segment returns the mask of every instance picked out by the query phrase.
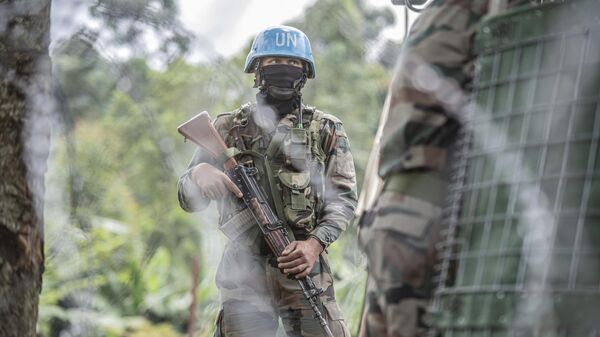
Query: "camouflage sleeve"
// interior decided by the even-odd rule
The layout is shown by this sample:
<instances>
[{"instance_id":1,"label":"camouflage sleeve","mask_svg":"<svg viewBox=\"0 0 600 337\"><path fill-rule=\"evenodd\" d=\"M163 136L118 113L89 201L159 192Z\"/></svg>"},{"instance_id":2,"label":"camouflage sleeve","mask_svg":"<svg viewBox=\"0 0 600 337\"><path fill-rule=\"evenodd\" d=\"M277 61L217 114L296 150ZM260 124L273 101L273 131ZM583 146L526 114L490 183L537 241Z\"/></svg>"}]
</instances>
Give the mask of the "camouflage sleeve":
<instances>
[{"instance_id":1,"label":"camouflage sleeve","mask_svg":"<svg viewBox=\"0 0 600 337\"><path fill-rule=\"evenodd\" d=\"M325 190L322 209L317 220L317 225L310 235L318 239L325 248L335 241L347 227L353 216L357 203L356 178L354 164L347 135L340 121L324 118L325 126L321 131L323 143L322 145L327 157L325 164Z\"/></svg>"},{"instance_id":2,"label":"camouflage sleeve","mask_svg":"<svg viewBox=\"0 0 600 337\"><path fill-rule=\"evenodd\" d=\"M200 149L197 149L194 154L189 164L187 169L180 177L178 183L178 199L181 208L187 212L197 212L206 209L210 203L209 199L204 197L202 193L194 181L192 180L191 173L192 168L203 162L210 162L211 159L208 153Z\"/></svg>"},{"instance_id":3,"label":"camouflage sleeve","mask_svg":"<svg viewBox=\"0 0 600 337\"><path fill-rule=\"evenodd\" d=\"M447 148L458 128L457 115L466 102L464 91L468 86L471 78L472 61L471 44L477 24L488 8L488 0L437 0L417 20L413 25L400 57L390 89L390 102L388 110L388 118L383 132L381 154L379 165L379 174L384 178L390 174L417 169L427 169L440 170L444 168L447 154Z\"/></svg>"}]
</instances>

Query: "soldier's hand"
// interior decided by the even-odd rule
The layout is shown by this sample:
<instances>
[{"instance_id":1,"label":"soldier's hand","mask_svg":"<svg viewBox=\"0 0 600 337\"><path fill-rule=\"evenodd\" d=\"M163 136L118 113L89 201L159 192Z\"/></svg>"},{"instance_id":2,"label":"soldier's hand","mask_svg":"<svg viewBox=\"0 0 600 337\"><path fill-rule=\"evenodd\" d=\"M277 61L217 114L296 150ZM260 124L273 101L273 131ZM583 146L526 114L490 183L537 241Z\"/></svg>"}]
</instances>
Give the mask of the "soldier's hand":
<instances>
[{"instance_id":1,"label":"soldier's hand","mask_svg":"<svg viewBox=\"0 0 600 337\"><path fill-rule=\"evenodd\" d=\"M191 175L192 179L196 184L204 195L206 197L212 200L216 200L224 197L230 192L234 193L237 197L242 197L242 193L226 174L208 163L200 163L192 169Z\"/></svg>"},{"instance_id":2,"label":"soldier's hand","mask_svg":"<svg viewBox=\"0 0 600 337\"><path fill-rule=\"evenodd\" d=\"M309 239L302 241L292 241L284 250L281 257L278 258L278 267L286 274L292 274L298 279L307 276L312 269L314 264L323 250L323 247L317 239L310 237Z\"/></svg>"}]
</instances>

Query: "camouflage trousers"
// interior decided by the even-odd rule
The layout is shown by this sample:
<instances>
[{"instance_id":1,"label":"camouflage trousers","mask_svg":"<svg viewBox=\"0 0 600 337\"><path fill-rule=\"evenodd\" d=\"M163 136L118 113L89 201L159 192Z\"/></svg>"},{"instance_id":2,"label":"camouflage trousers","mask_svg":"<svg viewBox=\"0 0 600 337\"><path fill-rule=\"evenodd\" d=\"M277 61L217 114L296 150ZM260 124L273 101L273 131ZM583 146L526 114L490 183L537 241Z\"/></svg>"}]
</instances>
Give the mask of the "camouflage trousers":
<instances>
[{"instance_id":1,"label":"camouflage trousers","mask_svg":"<svg viewBox=\"0 0 600 337\"><path fill-rule=\"evenodd\" d=\"M314 313L304 297L297 281L286 277L277 267L274 257L266 257L256 252L254 248L230 243L226 247L217 272L216 282L221 298L222 308L217 321L215 337L276 337L280 317L288 337L306 336L310 337L325 336L321 326L314 317ZM310 275L317 287L324 289L321 299L323 305L321 309L335 337L350 337L336 301L331 271L324 252L313 268Z\"/></svg>"},{"instance_id":2,"label":"camouflage trousers","mask_svg":"<svg viewBox=\"0 0 600 337\"><path fill-rule=\"evenodd\" d=\"M395 192L383 191L373 212L374 218L369 222L363 221L359 237L360 244L367 256L368 264L368 275L367 290L359 337L410 337L423 336L427 331L426 312L432 289L432 272L436 257L435 246L439 239L439 223L441 212L440 207L425 201Z\"/></svg>"}]
</instances>

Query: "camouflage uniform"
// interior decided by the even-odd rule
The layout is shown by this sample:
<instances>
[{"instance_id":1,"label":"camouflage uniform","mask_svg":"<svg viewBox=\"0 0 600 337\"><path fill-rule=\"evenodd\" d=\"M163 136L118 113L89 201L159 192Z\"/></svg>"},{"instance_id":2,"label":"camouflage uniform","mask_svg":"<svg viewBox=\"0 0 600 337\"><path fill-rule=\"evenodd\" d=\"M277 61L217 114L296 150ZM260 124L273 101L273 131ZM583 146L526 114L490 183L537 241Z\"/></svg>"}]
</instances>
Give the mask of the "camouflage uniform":
<instances>
[{"instance_id":1,"label":"camouflage uniform","mask_svg":"<svg viewBox=\"0 0 600 337\"><path fill-rule=\"evenodd\" d=\"M259 170L258 181L273 201L267 174L270 169L275 176L285 219L299 241L313 236L325 247L333 243L346 228L353 215L356 204L355 170L346 134L339 119L312 108L303 109L303 129L308 137L302 146L302 138L292 133L297 121L296 114L289 114L278 121L256 111L256 104L247 104L232 113L221 114L215 121L214 125L229 147L241 150L236 156L238 162L254 166ZM219 227L230 240L226 246L217 273L216 281L223 307L218 317L216 336L275 336L280 316L288 336L325 336L296 280L287 278L277 267L277 261L270 252L243 202L232 195L217 202L220 214ZM336 302L332 276L325 251L323 252L309 275L317 286L325 290L321 297L326 317L335 336L350 336ZM203 210L209 204L190 177L191 168L203 161L220 167L206 152L198 149L187 170L179 179L179 199L181 207L188 212ZM306 167L291 167L295 159L309 157Z\"/></svg>"},{"instance_id":2,"label":"camouflage uniform","mask_svg":"<svg viewBox=\"0 0 600 337\"><path fill-rule=\"evenodd\" d=\"M415 22L403 49L388 96L384 115L378 170L374 170L382 180L382 187L372 181L367 181L369 188L378 190L371 199L376 201L374 207L359 205L370 210L362 214L359 241L368 258L369 278L359 337L385 336L402 337L422 336L427 328L425 314L428 301L432 294L432 268L436 261L436 244L439 239L441 209L445 196L446 181L445 172L448 153L459 126L457 114L465 104L465 93L472 78L472 40L478 23L485 14L496 12L529 1L485 0L436 0Z\"/></svg>"}]
</instances>

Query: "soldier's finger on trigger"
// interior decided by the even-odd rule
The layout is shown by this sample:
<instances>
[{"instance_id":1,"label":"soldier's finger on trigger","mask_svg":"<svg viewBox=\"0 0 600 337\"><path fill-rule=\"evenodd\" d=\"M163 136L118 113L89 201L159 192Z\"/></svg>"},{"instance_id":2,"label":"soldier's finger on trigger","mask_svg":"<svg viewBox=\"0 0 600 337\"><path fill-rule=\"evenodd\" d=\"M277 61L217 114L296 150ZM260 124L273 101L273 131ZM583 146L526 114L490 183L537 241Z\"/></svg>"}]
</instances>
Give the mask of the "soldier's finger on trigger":
<instances>
[{"instance_id":1,"label":"soldier's finger on trigger","mask_svg":"<svg viewBox=\"0 0 600 337\"><path fill-rule=\"evenodd\" d=\"M241 197L242 197L242 193L239 189L235 183L233 183L229 177L225 176L225 179L224 179L226 186L227 187L229 191L233 192L236 196Z\"/></svg>"}]
</instances>

